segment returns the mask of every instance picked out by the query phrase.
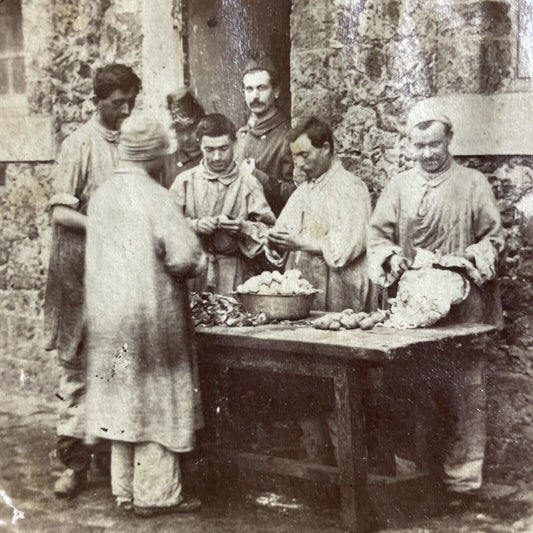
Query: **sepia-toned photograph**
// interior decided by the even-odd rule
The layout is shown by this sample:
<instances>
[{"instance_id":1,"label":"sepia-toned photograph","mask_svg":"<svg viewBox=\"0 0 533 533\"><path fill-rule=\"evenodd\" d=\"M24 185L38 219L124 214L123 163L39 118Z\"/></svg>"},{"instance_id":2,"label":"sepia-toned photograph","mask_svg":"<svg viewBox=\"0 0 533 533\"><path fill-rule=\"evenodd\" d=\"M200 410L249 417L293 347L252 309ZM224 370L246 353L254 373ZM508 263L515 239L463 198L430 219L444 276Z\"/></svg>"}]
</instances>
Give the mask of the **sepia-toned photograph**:
<instances>
[{"instance_id":1,"label":"sepia-toned photograph","mask_svg":"<svg viewBox=\"0 0 533 533\"><path fill-rule=\"evenodd\" d=\"M0 532L63 533L145 532L224 533L533 533L533 264L533 1L523 0L0 0Z\"/></svg>"}]
</instances>

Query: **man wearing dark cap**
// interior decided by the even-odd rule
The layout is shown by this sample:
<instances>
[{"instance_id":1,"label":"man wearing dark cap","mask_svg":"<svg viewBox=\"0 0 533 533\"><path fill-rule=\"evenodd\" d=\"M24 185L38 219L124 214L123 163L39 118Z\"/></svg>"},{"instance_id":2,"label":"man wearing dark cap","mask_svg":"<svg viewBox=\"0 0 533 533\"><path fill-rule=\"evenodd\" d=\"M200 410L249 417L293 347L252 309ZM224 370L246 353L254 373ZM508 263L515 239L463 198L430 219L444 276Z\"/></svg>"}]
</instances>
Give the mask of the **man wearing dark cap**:
<instances>
[{"instance_id":1,"label":"man wearing dark cap","mask_svg":"<svg viewBox=\"0 0 533 533\"><path fill-rule=\"evenodd\" d=\"M244 69L243 80L246 103L251 112L248 123L238 131L235 149L235 158L238 164L244 163L262 171L267 176L257 176L264 188L266 199L276 216L280 213L290 195L295 188L292 176L293 170L292 159L286 136L290 128L290 121L280 110L278 106L278 99L280 94L278 73L271 59L261 53L257 53L250 60Z\"/></svg>"},{"instance_id":2,"label":"man wearing dark cap","mask_svg":"<svg viewBox=\"0 0 533 533\"><path fill-rule=\"evenodd\" d=\"M167 96L167 104L172 117L173 127L176 135L177 145L177 151L166 156L165 171L161 178L161 184L169 189L178 174L195 166L200 162L202 156L200 146L196 138L196 128L200 120L205 114L203 109L197 101L188 87L182 87Z\"/></svg>"},{"instance_id":3,"label":"man wearing dark cap","mask_svg":"<svg viewBox=\"0 0 533 533\"><path fill-rule=\"evenodd\" d=\"M47 335L46 348L50 350L56 349L60 367L60 382L57 396L60 402L59 411L57 453L66 468L55 484L54 491L57 497L73 497L83 487L92 451L81 442L85 434L84 400L85 379L84 320L83 314L84 298L83 276L84 272L86 213L88 202L93 192L111 175L118 161L118 143L119 131L122 121L129 116L135 104L136 97L141 87L141 81L130 67L120 64L111 64L97 70L94 81L94 98L97 110L93 117L65 140L53 172L55 194L50 201L52 209L53 237L44 308Z\"/></svg>"}]
</instances>

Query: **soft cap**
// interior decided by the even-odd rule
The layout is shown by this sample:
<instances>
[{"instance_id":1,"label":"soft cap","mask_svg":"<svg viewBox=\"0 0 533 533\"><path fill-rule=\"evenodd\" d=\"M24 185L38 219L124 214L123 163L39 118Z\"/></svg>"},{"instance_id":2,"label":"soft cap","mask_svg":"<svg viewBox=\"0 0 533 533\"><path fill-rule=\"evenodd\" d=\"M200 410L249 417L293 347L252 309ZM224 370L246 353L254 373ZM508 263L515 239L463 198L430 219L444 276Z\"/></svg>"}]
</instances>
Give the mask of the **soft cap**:
<instances>
[{"instance_id":1,"label":"soft cap","mask_svg":"<svg viewBox=\"0 0 533 533\"><path fill-rule=\"evenodd\" d=\"M439 121L452 127L451 121L440 102L434 99L427 99L416 104L411 110L408 115L406 127L406 134L409 135L415 126L424 122L433 121Z\"/></svg>"},{"instance_id":2,"label":"soft cap","mask_svg":"<svg viewBox=\"0 0 533 533\"><path fill-rule=\"evenodd\" d=\"M163 125L155 119L147 115L136 113L127 118L122 124L119 145L119 153L122 160L127 161L149 161L166 154L169 144L168 138Z\"/></svg>"}]
</instances>

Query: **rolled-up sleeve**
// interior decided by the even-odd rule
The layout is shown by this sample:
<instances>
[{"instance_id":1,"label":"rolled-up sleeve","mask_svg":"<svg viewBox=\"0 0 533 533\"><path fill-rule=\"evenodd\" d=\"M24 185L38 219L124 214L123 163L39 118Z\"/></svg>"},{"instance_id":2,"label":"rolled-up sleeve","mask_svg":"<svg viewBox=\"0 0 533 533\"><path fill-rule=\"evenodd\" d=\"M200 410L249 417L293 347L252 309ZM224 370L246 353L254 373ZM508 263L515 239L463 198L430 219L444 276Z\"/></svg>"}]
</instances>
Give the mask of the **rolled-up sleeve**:
<instances>
[{"instance_id":1,"label":"rolled-up sleeve","mask_svg":"<svg viewBox=\"0 0 533 533\"><path fill-rule=\"evenodd\" d=\"M52 172L52 182L55 193L49 201L49 206L53 207L57 205L62 205L79 211L80 203L79 197L86 179L87 157L88 150L84 150L84 145L76 140L74 137L68 137L64 141L58 158Z\"/></svg>"}]
</instances>

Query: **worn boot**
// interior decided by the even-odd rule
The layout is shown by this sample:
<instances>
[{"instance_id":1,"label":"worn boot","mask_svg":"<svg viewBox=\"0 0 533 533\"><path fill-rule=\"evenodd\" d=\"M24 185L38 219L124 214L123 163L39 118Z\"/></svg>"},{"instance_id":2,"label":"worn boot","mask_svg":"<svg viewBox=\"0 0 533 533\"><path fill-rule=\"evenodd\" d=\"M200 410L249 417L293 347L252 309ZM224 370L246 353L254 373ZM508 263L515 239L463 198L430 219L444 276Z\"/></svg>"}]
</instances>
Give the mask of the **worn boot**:
<instances>
[{"instance_id":1,"label":"worn boot","mask_svg":"<svg viewBox=\"0 0 533 533\"><path fill-rule=\"evenodd\" d=\"M79 472L67 467L57 480L54 486L54 493L57 498L73 498L83 489L86 483L86 471Z\"/></svg>"}]
</instances>

